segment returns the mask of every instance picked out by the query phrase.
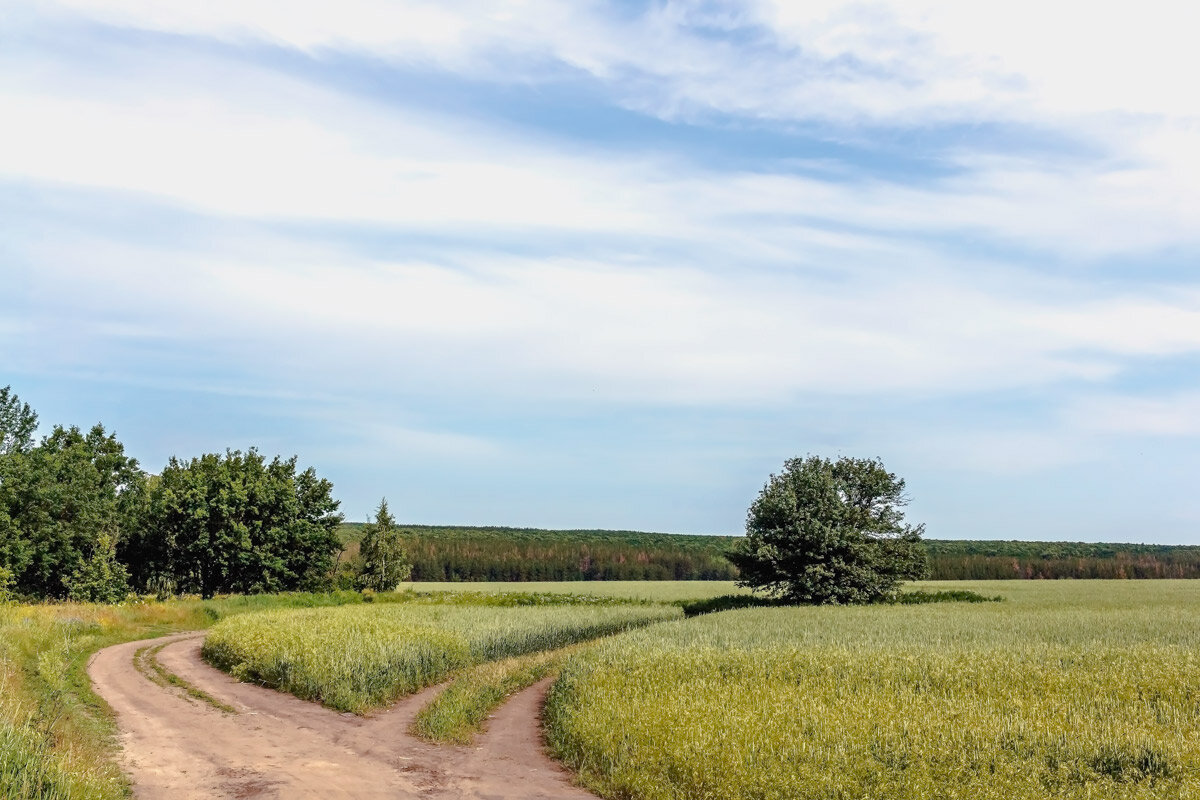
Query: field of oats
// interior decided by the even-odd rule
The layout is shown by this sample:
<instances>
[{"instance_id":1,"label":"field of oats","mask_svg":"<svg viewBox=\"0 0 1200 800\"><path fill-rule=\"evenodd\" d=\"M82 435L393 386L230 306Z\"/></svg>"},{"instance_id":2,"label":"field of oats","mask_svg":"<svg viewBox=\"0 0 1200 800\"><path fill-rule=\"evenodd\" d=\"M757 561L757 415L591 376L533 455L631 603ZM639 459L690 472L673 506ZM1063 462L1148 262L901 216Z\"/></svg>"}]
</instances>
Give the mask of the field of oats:
<instances>
[{"instance_id":1,"label":"field of oats","mask_svg":"<svg viewBox=\"0 0 1200 800\"><path fill-rule=\"evenodd\" d=\"M1018 582L932 585L927 588L965 588L1006 596L1005 602L904 606L743 609L712 614L614 637L570 659L551 694L546 716L551 747L603 797L637 800L688 798L849 800L853 798L996 798L1175 798L1200 796L1200 583L1181 581Z\"/></svg>"}]
</instances>

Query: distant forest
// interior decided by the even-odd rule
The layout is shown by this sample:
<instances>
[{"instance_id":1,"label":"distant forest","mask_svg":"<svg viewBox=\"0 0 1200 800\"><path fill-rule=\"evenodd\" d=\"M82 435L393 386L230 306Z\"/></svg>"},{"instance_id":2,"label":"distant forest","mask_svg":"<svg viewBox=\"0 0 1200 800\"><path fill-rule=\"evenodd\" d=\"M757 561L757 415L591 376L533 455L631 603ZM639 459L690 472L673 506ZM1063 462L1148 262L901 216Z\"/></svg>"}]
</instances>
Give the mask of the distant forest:
<instances>
[{"instance_id":1,"label":"distant forest","mask_svg":"<svg viewBox=\"0 0 1200 800\"><path fill-rule=\"evenodd\" d=\"M402 525L404 543L413 565L412 580L421 581L702 580L733 580L738 574L723 554L735 537L666 534L628 531L526 529L522 528ZM1099 578L1200 578L1200 546L1003 541L924 540L930 559L930 579L948 580ZM360 525L352 523L341 526L341 537L348 546L344 558L354 555Z\"/></svg>"},{"instance_id":2,"label":"distant forest","mask_svg":"<svg viewBox=\"0 0 1200 800\"><path fill-rule=\"evenodd\" d=\"M738 573L722 555L734 538L724 537L599 530L552 530L492 527L415 526L400 526L415 581L554 581L577 580L733 580ZM343 557L353 556L359 524L342 525L343 538L350 546Z\"/></svg>"},{"instance_id":3,"label":"distant forest","mask_svg":"<svg viewBox=\"0 0 1200 800\"><path fill-rule=\"evenodd\" d=\"M1136 579L1163 578L1200 578L1200 547L1141 544L1102 544L1058 542L925 540L930 559L931 578L940 580L1097 578Z\"/></svg>"}]
</instances>

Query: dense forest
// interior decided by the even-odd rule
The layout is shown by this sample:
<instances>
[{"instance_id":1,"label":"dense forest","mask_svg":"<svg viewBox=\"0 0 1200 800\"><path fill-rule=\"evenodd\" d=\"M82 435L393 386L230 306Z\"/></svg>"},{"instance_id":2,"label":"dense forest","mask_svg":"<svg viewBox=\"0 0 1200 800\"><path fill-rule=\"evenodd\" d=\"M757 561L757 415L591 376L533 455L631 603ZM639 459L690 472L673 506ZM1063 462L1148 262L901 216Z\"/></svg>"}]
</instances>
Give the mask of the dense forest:
<instances>
[{"instance_id":1,"label":"dense forest","mask_svg":"<svg viewBox=\"0 0 1200 800\"><path fill-rule=\"evenodd\" d=\"M412 565L411 579L419 581L644 580L732 580L737 572L723 555L734 538L625 531L581 530L556 531L524 528L400 525L400 536ZM350 544L344 558L353 558L360 525L342 525L343 540Z\"/></svg>"},{"instance_id":2,"label":"dense forest","mask_svg":"<svg viewBox=\"0 0 1200 800\"><path fill-rule=\"evenodd\" d=\"M723 555L735 537L681 535L625 531L571 530L556 531L524 528L401 525L400 536L412 565L413 581L457 581L735 579L737 573ZM931 580L1102 578L1200 578L1200 547L1132 544L1102 544L1045 542L943 540L924 540L929 557ZM340 533L349 546L342 558L353 558L360 525L345 524Z\"/></svg>"},{"instance_id":3,"label":"dense forest","mask_svg":"<svg viewBox=\"0 0 1200 800\"><path fill-rule=\"evenodd\" d=\"M940 580L973 579L1146 578L1200 578L1200 546L1177 546L1142 544L1100 544L1060 542L925 540L930 562L930 578Z\"/></svg>"}]
</instances>

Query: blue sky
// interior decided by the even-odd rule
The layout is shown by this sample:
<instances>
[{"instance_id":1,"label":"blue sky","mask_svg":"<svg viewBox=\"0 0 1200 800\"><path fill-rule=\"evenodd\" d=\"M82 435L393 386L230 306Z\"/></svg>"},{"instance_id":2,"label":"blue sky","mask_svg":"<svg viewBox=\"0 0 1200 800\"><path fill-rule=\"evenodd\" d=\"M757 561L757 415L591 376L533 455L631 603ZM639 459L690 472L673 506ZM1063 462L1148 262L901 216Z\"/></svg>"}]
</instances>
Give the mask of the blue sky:
<instances>
[{"instance_id":1,"label":"blue sky","mask_svg":"<svg viewBox=\"0 0 1200 800\"><path fill-rule=\"evenodd\" d=\"M10 0L0 16L0 376L49 423L107 424L152 472L171 457L239 447L297 456L333 481L347 518L364 520L383 495L403 521L738 533L753 495L787 457L806 454L878 456L909 482L910 515L934 537L1200 543L1200 279L1200 97L1190 84L1200 65L1183 5L1153 2L1111 10L1077 3L828 2L351 2Z\"/></svg>"}]
</instances>

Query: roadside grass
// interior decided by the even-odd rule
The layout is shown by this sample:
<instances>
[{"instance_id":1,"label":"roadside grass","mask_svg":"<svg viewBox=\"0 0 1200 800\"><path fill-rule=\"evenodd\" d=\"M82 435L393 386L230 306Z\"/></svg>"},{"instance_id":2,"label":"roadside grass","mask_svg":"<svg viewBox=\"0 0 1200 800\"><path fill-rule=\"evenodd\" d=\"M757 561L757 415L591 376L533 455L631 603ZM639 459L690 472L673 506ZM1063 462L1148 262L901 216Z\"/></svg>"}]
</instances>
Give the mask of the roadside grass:
<instances>
[{"instance_id":1,"label":"roadside grass","mask_svg":"<svg viewBox=\"0 0 1200 800\"><path fill-rule=\"evenodd\" d=\"M484 727L492 712L514 694L557 672L568 657L594 644L589 641L559 649L524 655L478 665L458 677L416 715L410 732L428 742L469 745Z\"/></svg>"},{"instance_id":2,"label":"roadside grass","mask_svg":"<svg viewBox=\"0 0 1200 800\"><path fill-rule=\"evenodd\" d=\"M914 800L1040 798L1154 800L1200 796L1200 750L1196 746L1196 711L1200 706L1200 583L1181 581L946 585L1004 594L1007 602L859 607L752 608L714 613L613 637L569 659L551 693L546 712L548 738L556 754L578 771L587 786L605 797L629 800L706 797L740 799L905 797Z\"/></svg>"},{"instance_id":3,"label":"roadside grass","mask_svg":"<svg viewBox=\"0 0 1200 800\"><path fill-rule=\"evenodd\" d=\"M240 679L255 681L340 710L363 713L443 680L458 671L480 663L547 650L682 616L681 610L668 605L619 603L510 606L491 602L487 605L418 602L322 609L279 610L232 617L213 626L201 651L208 662Z\"/></svg>"}]
</instances>

